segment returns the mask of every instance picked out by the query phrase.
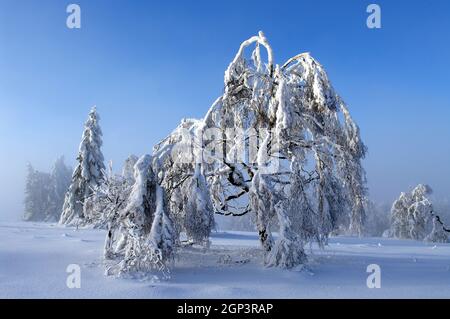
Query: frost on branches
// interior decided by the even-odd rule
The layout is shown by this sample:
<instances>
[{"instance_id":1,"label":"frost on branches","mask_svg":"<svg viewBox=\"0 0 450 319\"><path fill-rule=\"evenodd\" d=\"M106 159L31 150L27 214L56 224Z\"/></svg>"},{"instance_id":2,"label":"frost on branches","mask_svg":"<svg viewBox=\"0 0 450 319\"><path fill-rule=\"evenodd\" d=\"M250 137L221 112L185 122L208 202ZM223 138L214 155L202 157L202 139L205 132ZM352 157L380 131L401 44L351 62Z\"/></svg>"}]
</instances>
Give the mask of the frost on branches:
<instances>
[{"instance_id":1,"label":"frost on branches","mask_svg":"<svg viewBox=\"0 0 450 319\"><path fill-rule=\"evenodd\" d=\"M353 121L345 105L332 87L322 66L307 53L295 56L281 66L273 65L273 54L265 36L261 33L244 42L225 74L225 94L213 107L205 120L207 127L216 128L225 135L230 127L242 133L226 139L225 156L216 160L217 167L211 179L217 190L213 196L220 213L237 215L249 212L256 214L257 227L262 245L267 253L268 264L290 268L304 261L303 244L313 240L325 245L329 233L338 225L339 215L349 212L350 232L361 233L364 216L363 202L365 195L365 174L361 165L366 149L360 138L358 127ZM274 243L269 229L270 221L275 218L279 220L280 234L278 241ZM244 49L252 43L256 43L251 62L244 57ZM261 63L260 46L268 49L268 64ZM240 156L239 161L230 161L236 153ZM295 245L285 245L292 242L295 237ZM248 202L242 199L249 195Z\"/></svg>"},{"instance_id":2,"label":"frost on branches","mask_svg":"<svg viewBox=\"0 0 450 319\"><path fill-rule=\"evenodd\" d=\"M201 172L200 164L197 166L192 177L191 177L184 183L182 191L185 197L183 201L185 203L184 210L184 230L185 228L187 238L193 243L199 243L208 246L209 244L209 238L211 230L214 226L214 216L213 218L214 209L212 203L205 176Z\"/></svg>"},{"instance_id":3,"label":"frost on branches","mask_svg":"<svg viewBox=\"0 0 450 319\"><path fill-rule=\"evenodd\" d=\"M186 119L169 136L154 147L155 166L161 176L161 185L164 189L167 196L168 207L174 220L177 233L185 232L189 244L199 244L208 247L210 233L214 225L214 207L211 200L210 188L204 171L206 163L203 157L202 139L204 126L202 121Z\"/></svg>"},{"instance_id":4,"label":"frost on branches","mask_svg":"<svg viewBox=\"0 0 450 319\"><path fill-rule=\"evenodd\" d=\"M108 227L108 233L105 244L104 256L108 259L118 259L119 263L107 269L109 274L129 274L144 273L156 269L162 271L164 275L168 275L167 264L172 263L176 241L176 234L171 219L165 209L164 191L159 185L152 168L152 156L144 155L134 164L134 183L129 190L125 207L119 207L111 211Z\"/></svg>"},{"instance_id":5,"label":"frost on branches","mask_svg":"<svg viewBox=\"0 0 450 319\"><path fill-rule=\"evenodd\" d=\"M189 232L189 225L199 224L195 233L201 237L206 236L211 226L207 217L198 211L206 211L208 192L215 213L230 216L254 214L262 246L266 253L266 264L273 266L292 268L306 261L303 245L314 240L322 245L326 243L328 236L343 221L347 222L347 228L350 233L361 234L364 221L365 174L360 161L365 156L366 148L361 140L358 127L352 119L346 105L334 90L322 66L307 53L295 56L281 66L274 64L273 52L264 34L260 33L242 43L238 52L226 71L224 93L212 106L203 120L184 120L176 130L154 148L154 155L157 160L157 170L163 172L161 185L166 191L170 208L177 225L177 230ZM275 242L270 231L270 224L277 220L280 228L280 236ZM267 49L268 62L263 63L260 48ZM255 46L250 59L246 58L245 51L251 45ZM191 209L193 201L196 209Z\"/></svg>"},{"instance_id":6,"label":"frost on branches","mask_svg":"<svg viewBox=\"0 0 450 319\"><path fill-rule=\"evenodd\" d=\"M448 243L449 239L450 229L446 228L442 221L441 221L439 216L433 214L432 219L432 229L430 233L425 237L424 241L443 243Z\"/></svg>"},{"instance_id":7,"label":"frost on branches","mask_svg":"<svg viewBox=\"0 0 450 319\"><path fill-rule=\"evenodd\" d=\"M393 203L391 211L391 226L384 236L407 239L424 240L434 242L447 242L450 230L446 229L439 216L434 213L432 203L428 197L432 194L432 190L428 185L420 184L408 193L401 193L399 198Z\"/></svg>"},{"instance_id":8,"label":"frost on branches","mask_svg":"<svg viewBox=\"0 0 450 319\"><path fill-rule=\"evenodd\" d=\"M87 120L84 126L84 130L79 148L79 151L77 159L78 163L72 175L72 180L69 188L65 196L63 210L61 216L60 223L68 225L82 225L91 223L92 217L86 209L85 204L86 199L93 193L93 189L97 187L103 182L105 169L104 162L104 158L101 150L102 142L102 132L99 123L99 116L94 105L90 112Z\"/></svg>"},{"instance_id":9,"label":"frost on branches","mask_svg":"<svg viewBox=\"0 0 450 319\"><path fill-rule=\"evenodd\" d=\"M113 173L112 165L110 162L108 173L104 172L104 178L103 182L92 189L92 194L85 199L84 210L89 212L89 225L90 225L96 228L106 228L109 232L117 222L119 212L126 206L130 192L131 192L132 182L122 175L116 174Z\"/></svg>"}]
</instances>

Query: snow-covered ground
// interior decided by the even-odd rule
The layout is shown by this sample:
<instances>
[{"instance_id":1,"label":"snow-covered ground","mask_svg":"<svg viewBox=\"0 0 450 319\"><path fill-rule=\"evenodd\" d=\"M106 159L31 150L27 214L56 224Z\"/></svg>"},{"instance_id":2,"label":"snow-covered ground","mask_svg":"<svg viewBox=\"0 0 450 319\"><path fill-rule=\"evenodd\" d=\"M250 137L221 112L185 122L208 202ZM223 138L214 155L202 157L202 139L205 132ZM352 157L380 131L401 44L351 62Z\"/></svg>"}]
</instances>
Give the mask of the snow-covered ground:
<instances>
[{"instance_id":1,"label":"snow-covered ground","mask_svg":"<svg viewBox=\"0 0 450 319\"><path fill-rule=\"evenodd\" d=\"M77 230L49 224L17 222L0 224L0 298L347 298L380 298L384 297L421 298L450 298L450 244L430 244L413 241L371 238L334 237L324 251L312 246L309 269L302 271L290 271L263 268L256 234L243 232L222 232L213 234L211 249L206 253L197 249L184 249L173 271L171 281L142 281L135 279L124 279L105 276L102 258L102 248L104 240L104 230ZM368 265L376 263L381 267L381 289L369 289L366 284ZM78 264L81 268L81 288L69 289L66 284L67 275L66 269L69 264Z\"/></svg>"}]
</instances>

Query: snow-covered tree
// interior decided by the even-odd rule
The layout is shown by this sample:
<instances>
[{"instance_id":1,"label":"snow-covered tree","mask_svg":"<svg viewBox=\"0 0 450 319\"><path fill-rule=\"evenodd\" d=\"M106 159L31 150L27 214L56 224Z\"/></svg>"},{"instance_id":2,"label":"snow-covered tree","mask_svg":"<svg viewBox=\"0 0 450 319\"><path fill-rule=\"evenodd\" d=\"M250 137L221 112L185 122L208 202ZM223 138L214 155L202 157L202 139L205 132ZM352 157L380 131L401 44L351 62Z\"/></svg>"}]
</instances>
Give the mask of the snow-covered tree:
<instances>
[{"instance_id":1,"label":"snow-covered tree","mask_svg":"<svg viewBox=\"0 0 450 319\"><path fill-rule=\"evenodd\" d=\"M314 239L324 245L329 234L344 220L348 220L347 227L351 233L361 234L365 216L364 201L366 197L365 174L361 162L367 150L361 140L358 127L351 117L346 105L334 90L322 66L307 53L295 56L281 66L274 64L273 52L264 34L260 33L242 43L238 52L226 71L224 94L216 100L203 120L184 120L176 130L154 148L154 155L157 160L157 171L163 173L162 185L168 195L171 210L177 220L179 216L185 216L186 206L183 197L195 174L197 153L202 152L202 173L206 178L215 213L230 216L242 216L249 213L255 214L256 226L269 264L290 268L305 261L302 245ZM270 227L276 219L283 234L276 244L272 238ZM245 57L245 49L254 43L255 47L250 60ZM268 62L263 64L260 51L261 46L267 50Z\"/></svg>"},{"instance_id":2,"label":"snow-covered tree","mask_svg":"<svg viewBox=\"0 0 450 319\"><path fill-rule=\"evenodd\" d=\"M189 243L208 244L208 240L211 230L214 226L214 207L211 201L210 188L204 173L204 168L206 164L203 157L201 137L204 126L202 121L186 119L167 138L154 147L155 168L161 176L161 185L165 190L168 206L175 225L176 233L185 232L188 238Z\"/></svg>"},{"instance_id":3,"label":"snow-covered tree","mask_svg":"<svg viewBox=\"0 0 450 319\"><path fill-rule=\"evenodd\" d=\"M152 158L148 155L143 155L136 163L134 169L134 176L135 182L131 189L124 208L120 208L113 212L115 219L110 218L110 225L105 244L105 257L109 258L115 255L119 255L121 259L118 272L122 273L143 270L147 264L150 253L149 249L150 242L144 242L151 229L151 223L156 206L156 193L155 176L152 169Z\"/></svg>"},{"instance_id":4,"label":"snow-covered tree","mask_svg":"<svg viewBox=\"0 0 450 319\"><path fill-rule=\"evenodd\" d=\"M301 265L305 263L307 259L304 249L305 240L299 234L295 232L295 227L293 227L293 222L296 218L295 214L298 214L298 211L294 211L291 207L284 207L282 202L280 202L274 206L277 213L277 217L280 225L279 233L279 237L274 244L267 256L266 264L269 266L276 266L289 269Z\"/></svg>"},{"instance_id":5,"label":"snow-covered tree","mask_svg":"<svg viewBox=\"0 0 450 319\"><path fill-rule=\"evenodd\" d=\"M47 221L51 220L51 215L49 214L50 206L50 195L52 191L52 180L50 174L38 171L33 168L31 164L27 164L27 172L25 188L25 200L24 198L25 209L24 220L33 221Z\"/></svg>"},{"instance_id":6,"label":"snow-covered tree","mask_svg":"<svg viewBox=\"0 0 450 319\"><path fill-rule=\"evenodd\" d=\"M440 219L440 217L436 215L435 214L432 218L432 229L430 233L425 237L425 241L443 243L448 243L449 239L450 231L450 229L447 229Z\"/></svg>"},{"instance_id":7,"label":"snow-covered tree","mask_svg":"<svg viewBox=\"0 0 450 319\"><path fill-rule=\"evenodd\" d=\"M131 232L138 234L144 234L150 232L151 223L156 207L156 187L157 183L155 175L152 168L152 157L149 155L144 155L136 162L134 175L135 181L124 213L132 226Z\"/></svg>"},{"instance_id":8,"label":"snow-covered tree","mask_svg":"<svg viewBox=\"0 0 450 319\"><path fill-rule=\"evenodd\" d=\"M132 188L125 208L121 210L118 217L120 225L119 232L121 236L113 249L109 244L104 247L122 255L118 271L119 274L151 271L156 269L161 271L167 276L167 264L172 261L177 238L171 219L165 208L166 204L164 197L164 191L158 184L157 176L154 174L152 166L152 157L149 155L143 155L136 163L134 167L134 176L135 182Z\"/></svg>"},{"instance_id":9,"label":"snow-covered tree","mask_svg":"<svg viewBox=\"0 0 450 319\"><path fill-rule=\"evenodd\" d=\"M391 227L389 231L389 235L387 236L392 236L398 238L410 238L409 208L411 204L411 199L409 194L402 192L397 200L395 200L392 206L391 211Z\"/></svg>"},{"instance_id":10,"label":"snow-covered tree","mask_svg":"<svg viewBox=\"0 0 450 319\"><path fill-rule=\"evenodd\" d=\"M201 164L197 164L193 175L182 187L182 192L184 199L184 227L187 236L192 242L209 245L208 244L210 233L214 225L214 210L205 176L201 172Z\"/></svg>"},{"instance_id":11,"label":"snow-covered tree","mask_svg":"<svg viewBox=\"0 0 450 319\"><path fill-rule=\"evenodd\" d=\"M420 184L408 193L401 193L400 197L394 202L391 211L391 228L386 232L386 236L390 236L398 238L444 242L448 239L448 231L435 212L431 201L428 196L432 194L432 190L428 185Z\"/></svg>"},{"instance_id":12,"label":"snow-covered tree","mask_svg":"<svg viewBox=\"0 0 450 319\"><path fill-rule=\"evenodd\" d=\"M158 185L156 189L156 209L150 233L150 245L154 252L152 253L159 257L159 262L164 264L169 263L173 260L177 243L176 238L177 238L177 234L171 219L164 209L165 204L164 193L162 188Z\"/></svg>"},{"instance_id":13,"label":"snow-covered tree","mask_svg":"<svg viewBox=\"0 0 450 319\"><path fill-rule=\"evenodd\" d=\"M432 217L433 211L433 206L431 202L428 197L432 192L432 189L427 185L420 184L415 188L414 188L411 194L411 198L412 202L408 210L409 216L410 238L418 240L422 240L426 237L429 232L429 229L427 229L427 225L429 225Z\"/></svg>"},{"instance_id":14,"label":"snow-covered tree","mask_svg":"<svg viewBox=\"0 0 450 319\"><path fill-rule=\"evenodd\" d=\"M102 143L102 132L99 123L99 116L94 105L90 112L87 120L84 126L84 130L79 148L79 151L77 159L78 163L72 175L72 180L69 188L66 194L60 221L61 224L72 225L86 224L92 221L89 215L89 211L85 209L85 200L93 193L93 189L102 183L104 179L104 174L105 170L104 159L101 149Z\"/></svg>"},{"instance_id":15,"label":"snow-covered tree","mask_svg":"<svg viewBox=\"0 0 450 319\"><path fill-rule=\"evenodd\" d=\"M393 210L393 221L392 223L395 228L393 233L399 238L409 238L419 240L423 240L428 233L427 226L430 220L433 209L432 202L426 197L432 193L431 188L427 185L419 184L408 194L401 193L398 203L394 203Z\"/></svg>"},{"instance_id":16,"label":"snow-covered tree","mask_svg":"<svg viewBox=\"0 0 450 319\"><path fill-rule=\"evenodd\" d=\"M113 242L117 240L117 236L116 232L119 224L119 218L121 210L126 206L132 185L120 174L114 174L111 163L110 163L108 172L104 176L104 181L93 189L93 192L85 201L86 210L90 211L91 221L92 219L91 225L98 228L106 228L108 231L108 238L111 241L104 245L113 246Z\"/></svg>"},{"instance_id":17,"label":"snow-covered tree","mask_svg":"<svg viewBox=\"0 0 450 319\"><path fill-rule=\"evenodd\" d=\"M25 212L24 219L27 220L54 222L59 220L64 199L64 195L67 190L70 180L71 175L70 170L64 163L64 159L61 155L54 163L51 173L41 172L36 170L28 163L26 182L25 197Z\"/></svg>"}]
</instances>

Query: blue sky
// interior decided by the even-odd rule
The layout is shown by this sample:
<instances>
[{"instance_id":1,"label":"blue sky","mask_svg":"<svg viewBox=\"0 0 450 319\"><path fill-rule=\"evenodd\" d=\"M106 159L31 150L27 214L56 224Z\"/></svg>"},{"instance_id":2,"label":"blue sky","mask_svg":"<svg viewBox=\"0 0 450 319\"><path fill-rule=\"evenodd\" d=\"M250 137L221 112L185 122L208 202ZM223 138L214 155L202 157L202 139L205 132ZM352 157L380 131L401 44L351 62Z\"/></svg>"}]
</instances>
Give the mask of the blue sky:
<instances>
[{"instance_id":1,"label":"blue sky","mask_svg":"<svg viewBox=\"0 0 450 319\"><path fill-rule=\"evenodd\" d=\"M104 134L104 154L118 169L127 155L149 153L153 145L171 131L183 117L201 117L223 90L223 73L242 41L263 29L273 48L276 62L281 64L297 53L308 51L324 65L334 86L347 103L360 128L369 153L365 162L371 197L378 201L390 201L400 192L420 182L429 183L440 197L450 197L450 2L445 0L391 1L300 1L112 1L100 0L78 1L42 1L0 0L0 144L2 148L0 159L0 215L20 215L26 162L31 162L39 169L48 171L54 159L61 154L73 165L86 116L91 106L96 104L101 115ZM382 29L366 28L366 6L371 3L380 4L382 12ZM66 28L66 8L71 2L81 6L81 30Z\"/></svg>"}]
</instances>

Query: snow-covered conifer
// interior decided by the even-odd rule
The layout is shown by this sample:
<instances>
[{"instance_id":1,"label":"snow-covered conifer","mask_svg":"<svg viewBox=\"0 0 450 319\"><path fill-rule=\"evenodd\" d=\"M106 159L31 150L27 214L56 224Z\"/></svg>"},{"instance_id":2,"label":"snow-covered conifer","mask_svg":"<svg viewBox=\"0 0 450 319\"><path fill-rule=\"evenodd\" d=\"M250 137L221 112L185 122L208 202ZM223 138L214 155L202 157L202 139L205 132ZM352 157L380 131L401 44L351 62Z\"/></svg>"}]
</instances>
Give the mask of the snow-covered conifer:
<instances>
[{"instance_id":1,"label":"snow-covered conifer","mask_svg":"<svg viewBox=\"0 0 450 319\"><path fill-rule=\"evenodd\" d=\"M101 149L102 143L102 132L99 123L99 116L94 105L90 112L87 120L84 126L84 130L79 148L79 151L77 159L78 163L72 175L72 180L69 188L66 194L60 221L61 224L73 225L84 224L90 222L89 212L85 208L85 200L93 193L93 189L102 183L104 179L104 174L105 170L104 159Z\"/></svg>"},{"instance_id":2,"label":"snow-covered conifer","mask_svg":"<svg viewBox=\"0 0 450 319\"><path fill-rule=\"evenodd\" d=\"M33 168L31 164L28 164L25 188L25 200L24 198L25 210L24 219L30 221L47 221L51 220L48 213L51 206L50 203L50 196L52 188L52 180L50 174L38 171Z\"/></svg>"},{"instance_id":3,"label":"snow-covered conifer","mask_svg":"<svg viewBox=\"0 0 450 319\"><path fill-rule=\"evenodd\" d=\"M42 212L39 212L39 207L37 207L35 191L36 183L36 177L35 179L36 172L32 165L29 162L27 165L27 172L25 186L25 196L24 200L25 212L24 217L23 215L24 220L32 220L37 218L40 219L40 215L42 215Z\"/></svg>"}]
</instances>

